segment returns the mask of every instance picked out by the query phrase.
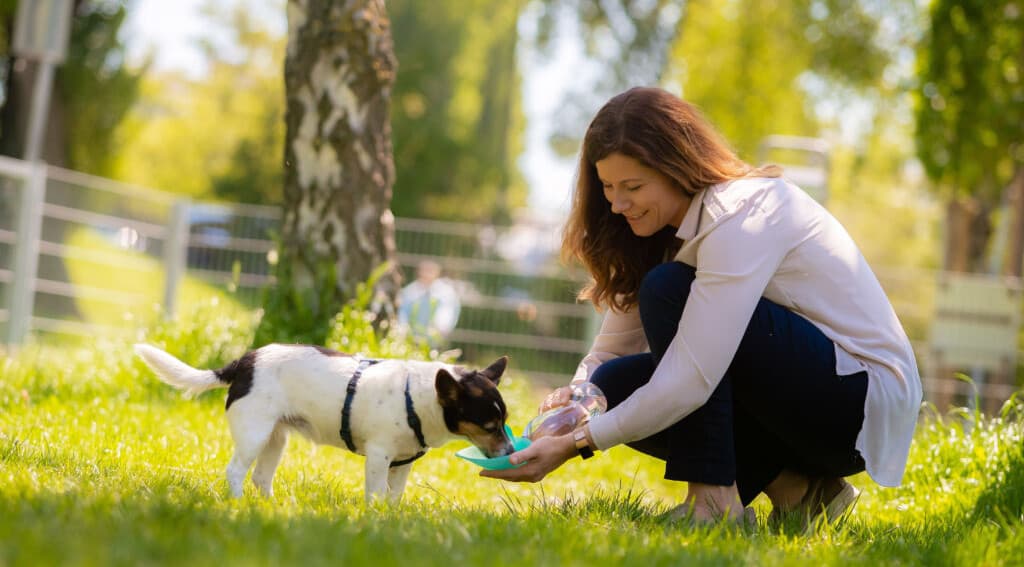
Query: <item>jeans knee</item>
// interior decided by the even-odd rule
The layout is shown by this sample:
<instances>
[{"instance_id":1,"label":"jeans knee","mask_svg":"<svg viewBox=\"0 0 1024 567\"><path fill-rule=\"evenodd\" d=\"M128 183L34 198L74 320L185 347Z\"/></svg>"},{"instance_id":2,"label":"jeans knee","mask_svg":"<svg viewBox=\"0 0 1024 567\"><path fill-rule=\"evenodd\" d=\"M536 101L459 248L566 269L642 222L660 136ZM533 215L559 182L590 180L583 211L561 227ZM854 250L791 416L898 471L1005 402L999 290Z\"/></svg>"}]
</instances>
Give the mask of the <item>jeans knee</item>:
<instances>
[{"instance_id":1,"label":"jeans knee","mask_svg":"<svg viewBox=\"0 0 1024 567\"><path fill-rule=\"evenodd\" d=\"M615 364L610 364L606 362L594 369L588 381L594 384L603 391L615 382L618 372Z\"/></svg>"},{"instance_id":2,"label":"jeans knee","mask_svg":"<svg viewBox=\"0 0 1024 567\"><path fill-rule=\"evenodd\" d=\"M657 305L667 300L675 302L684 301L688 296L691 285L695 278L695 268L679 262L666 262L658 265L651 269L642 279L638 293L638 301L641 307Z\"/></svg>"}]
</instances>

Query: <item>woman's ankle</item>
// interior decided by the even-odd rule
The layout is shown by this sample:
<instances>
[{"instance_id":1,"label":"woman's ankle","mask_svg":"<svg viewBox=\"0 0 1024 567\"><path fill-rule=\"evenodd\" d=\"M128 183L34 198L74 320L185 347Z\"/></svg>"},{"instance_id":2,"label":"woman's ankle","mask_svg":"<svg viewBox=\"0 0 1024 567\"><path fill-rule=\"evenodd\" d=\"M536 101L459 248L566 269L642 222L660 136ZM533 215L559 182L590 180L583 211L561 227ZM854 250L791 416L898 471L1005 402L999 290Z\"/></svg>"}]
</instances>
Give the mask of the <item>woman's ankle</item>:
<instances>
[{"instance_id":1,"label":"woman's ankle","mask_svg":"<svg viewBox=\"0 0 1024 567\"><path fill-rule=\"evenodd\" d=\"M744 514L744 507L740 499L735 483L729 486L715 485L691 482L688 486L688 492L683 504L692 507L694 516L710 516L706 519L739 518Z\"/></svg>"},{"instance_id":2,"label":"woman's ankle","mask_svg":"<svg viewBox=\"0 0 1024 567\"><path fill-rule=\"evenodd\" d=\"M802 500L806 494L810 483L810 478L806 475L787 469L781 472L763 491L772 503L774 509L784 512L794 509Z\"/></svg>"}]
</instances>

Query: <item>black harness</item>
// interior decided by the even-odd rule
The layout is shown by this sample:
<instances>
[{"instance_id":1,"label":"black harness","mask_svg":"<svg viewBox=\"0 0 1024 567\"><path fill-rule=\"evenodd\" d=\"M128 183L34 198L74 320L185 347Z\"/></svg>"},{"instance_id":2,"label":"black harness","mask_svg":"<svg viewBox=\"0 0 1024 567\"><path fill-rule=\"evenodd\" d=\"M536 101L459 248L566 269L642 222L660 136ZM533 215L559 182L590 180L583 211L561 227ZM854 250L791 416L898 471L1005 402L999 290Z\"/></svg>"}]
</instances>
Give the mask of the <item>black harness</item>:
<instances>
[{"instance_id":1,"label":"black harness","mask_svg":"<svg viewBox=\"0 0 1024 567\"><path fill-rule=\"evenodd\" d=\"M346 396L342 410L340 434L348 449L353 452L358 453L352 435L350 424L351 407L359 381L364 370L370 366L381 361L377 359L362 359L348 384ZM423 456L426 452L427 446L422 432L420 419L415 411L414 404L410 392L410 377L407 372L405 388L405 401L408 425L413 431L421 448L419 452L409 458L390 462L389 467L393 468L411 463Z\"/></svg>"}]
</instances>

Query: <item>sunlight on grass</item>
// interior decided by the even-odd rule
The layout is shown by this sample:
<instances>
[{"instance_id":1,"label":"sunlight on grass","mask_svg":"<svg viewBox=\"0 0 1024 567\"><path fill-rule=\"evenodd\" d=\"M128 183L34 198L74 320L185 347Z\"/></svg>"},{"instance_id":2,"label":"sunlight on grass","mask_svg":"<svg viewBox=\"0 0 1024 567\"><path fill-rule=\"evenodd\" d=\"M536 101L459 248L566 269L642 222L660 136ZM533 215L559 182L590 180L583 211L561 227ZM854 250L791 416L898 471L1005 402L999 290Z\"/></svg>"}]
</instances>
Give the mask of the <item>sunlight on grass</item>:
<instances>
[{"instance_id":1,"label":"sunlight on grass","mask_svg":"<svg viewBox=\"0 0 1024 567\"><path fill-rule=\"evenodd\" d=\"M416 462L402 506L363 506L363 458L293 436L275 481L273 500L257 498L250 485L241 501L228 499L224 472L232 447L223 413L223 390L189 401L157 380L131 353L129 340L107 339L74 351L36 345L0 363L0 564L112 565L149 563L203 565L321 564L428 565L707 564L803 565L1016 564L1024 554L1024 434L1018 410L996 419L970 414L925 419L919 427L903 488L881 489L862 474L851 480L865 492L852 515L840 526L824 526L810 536L764 525L768 502L756 501L762 524L753 531L728 527L696 528L668 525L658 516L682 497L684 486L662 480L660 462L619 447L585 463L576 458L537 486L506 484L478 477L478 468L453 456L466 442L454 442ZM256 318L201 301L177 321L158 323L136 337L165 347L198 366L216 366L242 354L251 340ZM502 387L516 432L533 416L543 393L512 370ZM335 336L358 331L356 318L338 321Z\"/></svg>"},{"instance_id":2,"label":"sunlight on grass","mask_svg":"<svg viewBox=\"0 0 1024 567\"><path fill-rule=\"evenodd\" d=\"M159 305L163 300L165 272L162 261L138 251L122 249L91 229L80 227L69 233L66 244L74 249L87 251L88 254L69 254L66 263L70 281L76 285L106 290L121 294L118 303L87 297L78 298L76 302L85 322L109 326L132 326L153 321L159 314ZM205 282L186 276L178 289L177 300L180 307L206 301L211 297L219 297L226 314L233 317L242 316L247 310L222 290ZM124 267L113 268L107 262L116 262Z\"/></svg>"}]
</instances>

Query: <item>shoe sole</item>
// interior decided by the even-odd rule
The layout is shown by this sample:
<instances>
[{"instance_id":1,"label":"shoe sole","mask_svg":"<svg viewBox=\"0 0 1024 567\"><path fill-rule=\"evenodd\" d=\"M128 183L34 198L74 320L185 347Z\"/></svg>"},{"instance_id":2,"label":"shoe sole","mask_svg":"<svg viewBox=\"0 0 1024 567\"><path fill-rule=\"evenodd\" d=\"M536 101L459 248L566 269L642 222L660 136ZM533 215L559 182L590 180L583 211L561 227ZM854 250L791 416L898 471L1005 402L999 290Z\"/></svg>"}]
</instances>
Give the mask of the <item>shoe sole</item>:
<instances>
[{"instance_id":1,"label":"shoe sole","mask_svg":"<svg viewBox=\"0 0 1024 567\"><path fill-rule=\"evenodd\" d=\"M831 525L837 525L845 520L846 517L850 514L860 495L860 491L851 484L846 483L839 493L833 498L820 514L808 519L809 520L804 527L804 534L809 535L816 531L817 528L824 524Z\"/></svg>"},{"instance_id":2,"label":"shoe sole","mask_svg":"<svg viewBox=\"0 0 1024 567\"><path fill-rule=\"evenodd\" d=\"M851 510L853 506L859 498L860 492L857 488L847 482L842 490L838 493L826 507L824 513L828 521L834 521L840 518Z\"/></svg>"}]
</instances>

